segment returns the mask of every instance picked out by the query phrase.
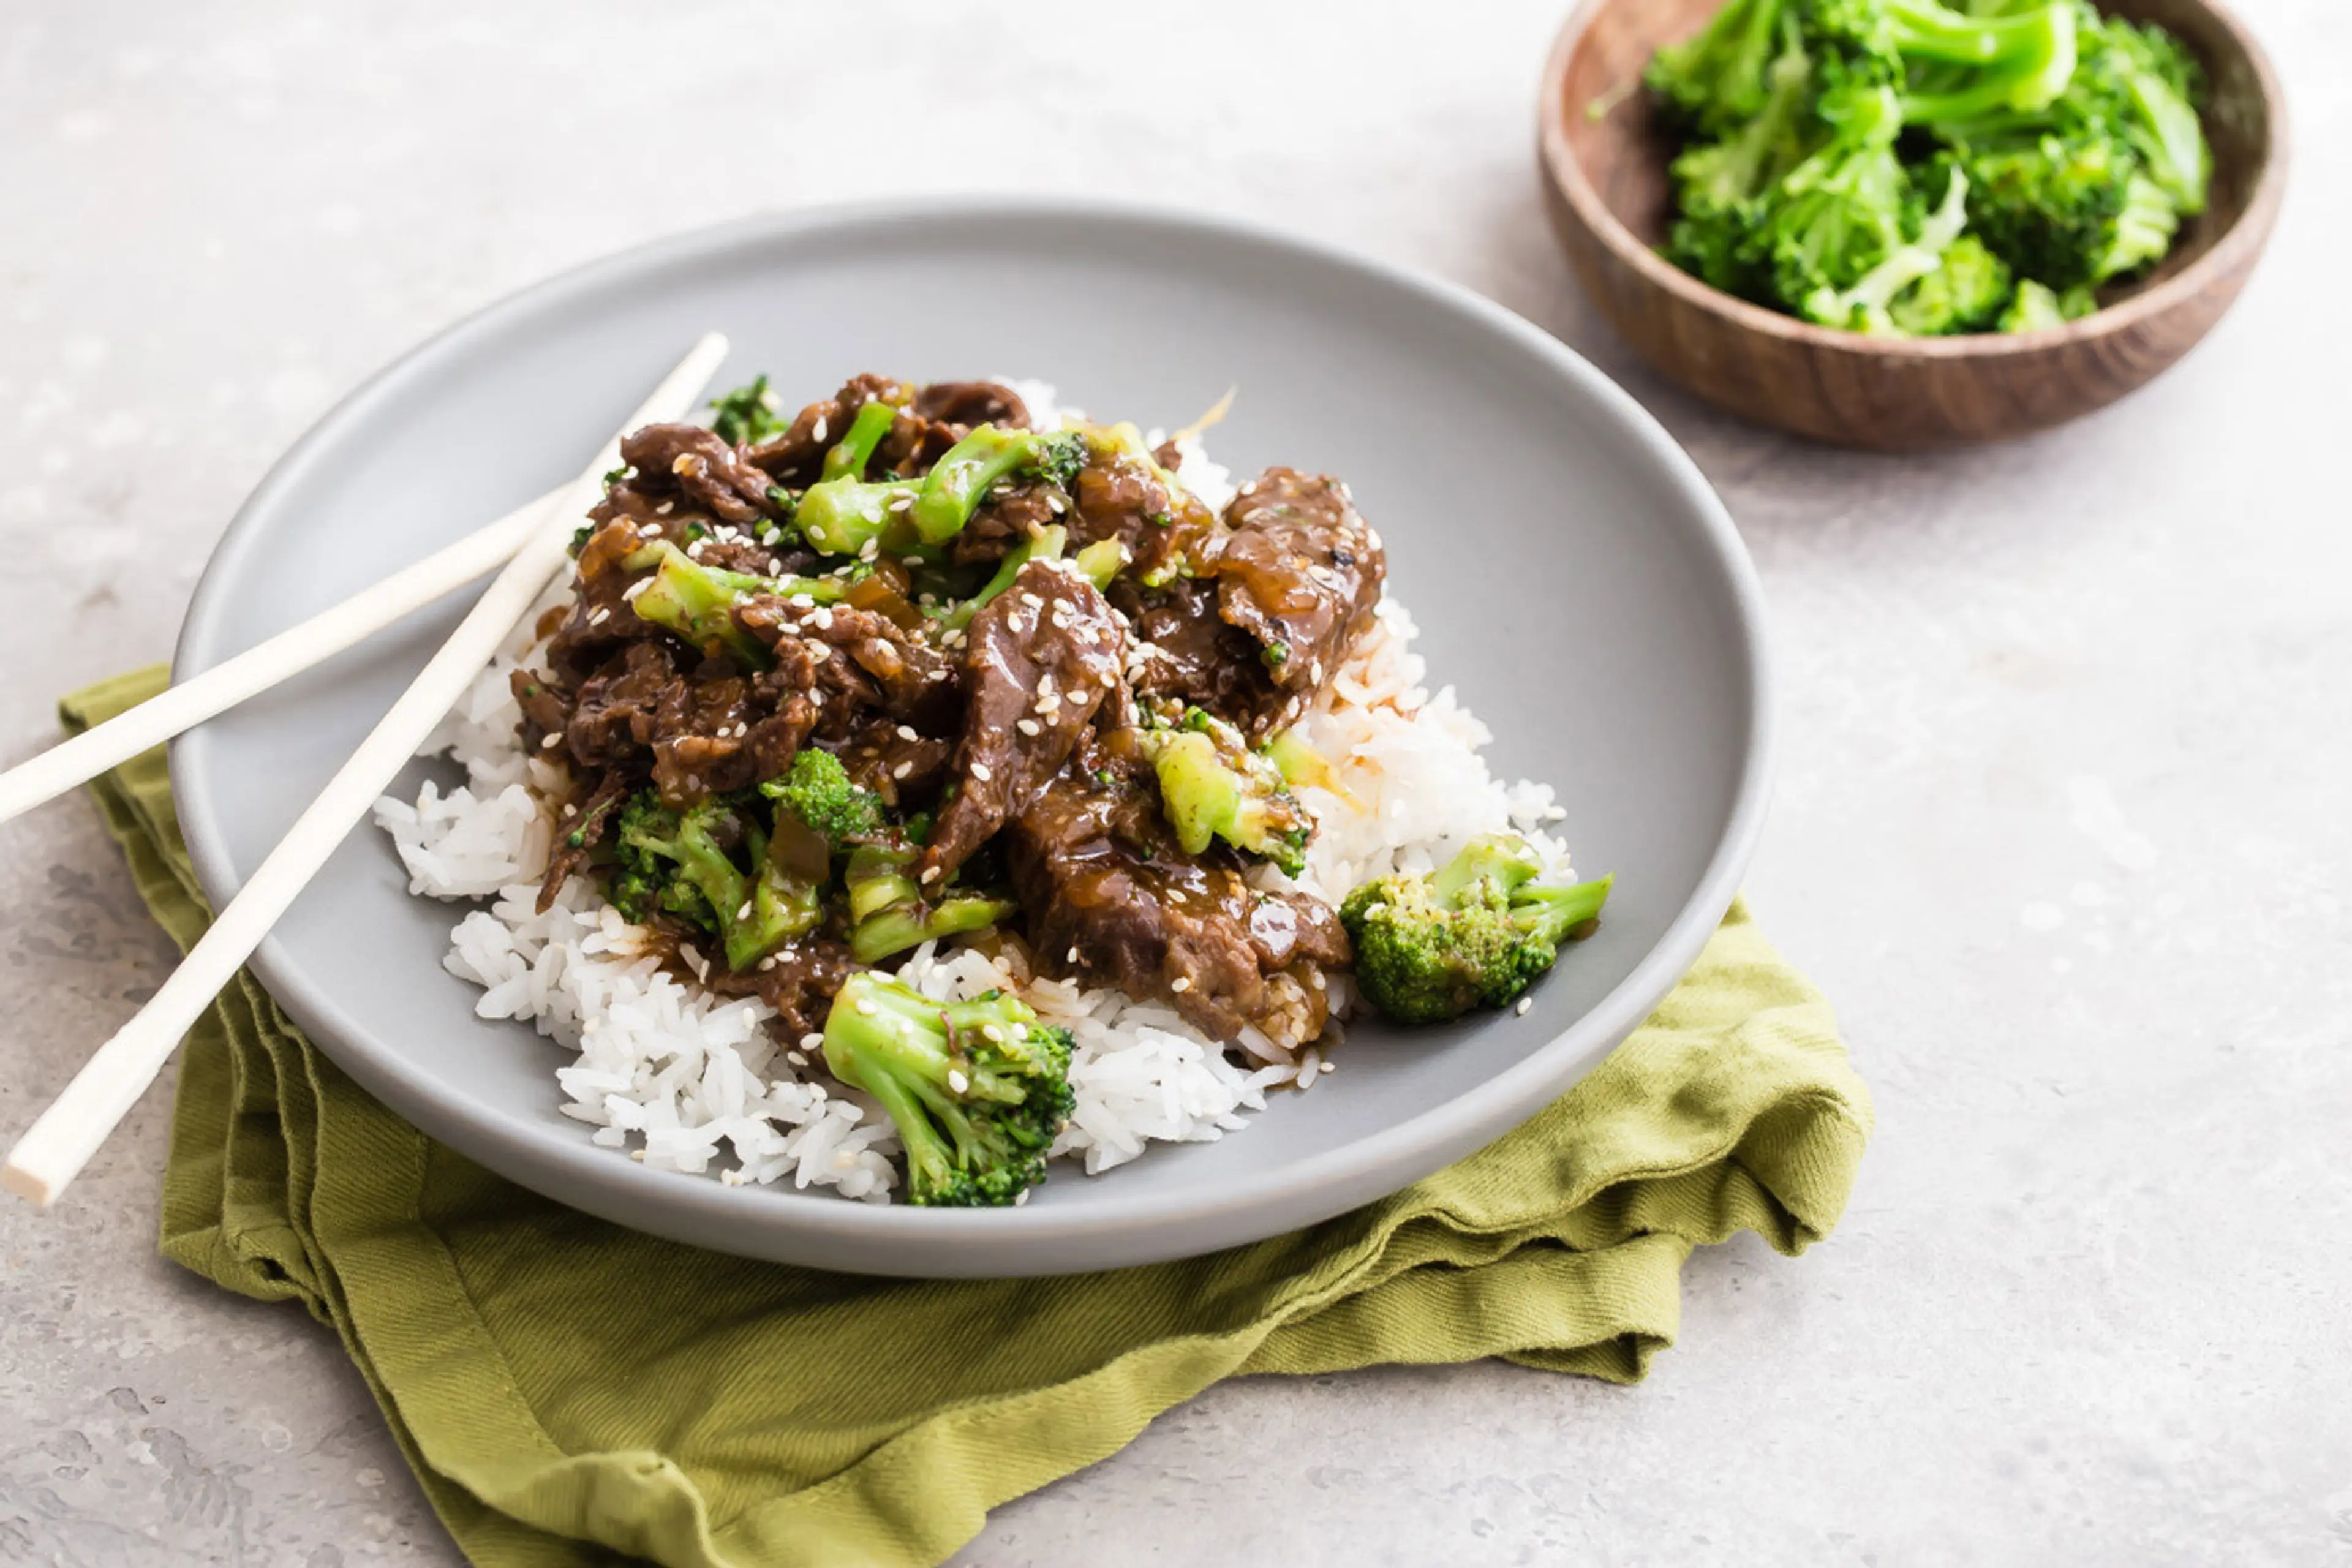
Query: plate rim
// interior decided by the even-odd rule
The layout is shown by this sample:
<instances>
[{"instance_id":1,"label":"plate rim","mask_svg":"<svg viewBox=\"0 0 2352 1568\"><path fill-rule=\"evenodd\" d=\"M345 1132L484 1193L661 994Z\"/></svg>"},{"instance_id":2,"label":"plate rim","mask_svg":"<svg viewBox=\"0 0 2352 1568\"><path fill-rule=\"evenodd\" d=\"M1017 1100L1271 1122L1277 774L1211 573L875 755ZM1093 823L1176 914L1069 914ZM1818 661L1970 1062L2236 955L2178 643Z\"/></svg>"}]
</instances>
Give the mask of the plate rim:
<instances>
[{"instance_id":1,"label":"plate rim","mask_svg":"<svg viewBox=\"0 0 2352 1568\"><path fill-rule=\"evenodd\" d=\"M1767 817L1777 742L1770 647L1759 576L1729 513L1692 458L1632 395L1565 343L1503 306L1450 279L1254 219L1165 205L1099 198L981 195L873 200L766 212L674 234L587 261L499 297L407 349L336 402L273 464L224 529L194 589L173 656L175 680L238 651L226 636L227 582L266 514L331 446L447 356L526 316L561 310L577 296L738 249L824 232L1027 219L1168 232L1277 253L1409 294L1517 344L1573 384L1646 453L1691 508L1733 609L1748 710L1745 754L1729 815L1697 885L1651 950L1593 1005L1505 1070L1369 1137L1280 1167L1279 1179L1223 1195L1139 1189L1107 1211L1040 1205L976 1212L874 1205L648 1169L547 1122L450 1091L438 1080L404 1068L400 1051L341 1010L294 966L274 931L257 947L248 967L310 1038L361 1086L435 1140L556 1202L684 1243L807 1266L912 1277L1025 1277L1198 1257L1315 1223L1408 1186L1528 1120L1593 1068L1680 980L1732 904ZM240 886L202 763L211 742L201 725L172 742L168 766L184 841L200 886L215 910ZM1000 1255L1010 1248L1035 1254L1026 1264Z\"/></svg>"}]
</instances>

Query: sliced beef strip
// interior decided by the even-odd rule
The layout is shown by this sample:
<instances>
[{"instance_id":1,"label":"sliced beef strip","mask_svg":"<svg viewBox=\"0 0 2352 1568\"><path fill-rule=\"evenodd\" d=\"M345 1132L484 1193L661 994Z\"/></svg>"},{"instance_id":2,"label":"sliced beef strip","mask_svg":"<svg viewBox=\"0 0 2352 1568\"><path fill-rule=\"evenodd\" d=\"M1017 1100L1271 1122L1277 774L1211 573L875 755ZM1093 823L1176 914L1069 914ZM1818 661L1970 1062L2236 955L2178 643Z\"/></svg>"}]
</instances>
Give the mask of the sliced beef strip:
<instances>
[{"instance_id":1,"label":"sliced beef strip","mask_svg":"<svg viewBox=\"0 0 2352 1568\"><path fill-rule=\"evenodd\" d=\"M779 482L799 489L821 478L824 456L850 428L860 410L870 401L887 402L900 410L890 429L876 447L868 474L892 472L908 478L924 473L971 427L958 411L1009 407L1026 424L1026 412L1009 390L981 383L948 383L919 390L886 377L863 374L852 379L835 396L805 406L784 433L745 451L746 459Z\"/></svg>"},{"instance_id":2,"label":"sliced beef strip","mask_svg":"<svg viewBox=\"0 0 2352 1568\"><path fill-rule=\"evenodd\" d=\"M772 482L767 473L711 430L688 424L646 426L624 438L620 449L623 459L637 470L628 485L640 494L659 497L671 489L723 522L746 525L782 514L767 496Z\"/></svg>"},{"instance_id":3,"label":"sliced beef strip","mask_svg":"<svg viewBox=\"0 0 2352 1568\"><path fill-rule=\"evenodd\" d=\"M918 876L927 885L941 882L1013 816L1024 809L1064 763L1106 699L1118 689L1126 652L1126 637L1108 602L1091 584L1062 562L1034 561L1024 566L1006 591L978 612L966 630L962 686L967 709L956 760L955 792L940 810Z\"/></svg>"},{"instance_id":4,"label":"sliced beef strip","mask_svg":"<svg viewBox=\"0 0 2352 1568\"><path fill-rule=\"evenodd\" d=\"M797 691L778 691L772 685L711 661L698 668L692 679L676 681L665 689L654 717L652 779L667 800L681 803L743 789L784 773L815 724L816 710Z\"/></svg>"},{"instance_id":5,"label":"sliced beef strip","mask_svg":"<svg viewBox=\"0 0 2352 1568\"><path fill-rule=\"evenodd\" d=\"M1268 894L1250 888L1236 863L1185 857L1162 836L1140 846L1131 838L1134 814L1122 814L1118 795L1081 773L1066 770L1013 824L1006 836L1009 868L1039 960L1054 970L1114 984L1135 997L1163 997L1204 1032L1230 1043L1252 1025L1282 1045L1300 1043L1319 1034L1328 1012L1321 970L1349 962L1347 940L1331 910L1304 894Z\"/></svg>"},{"instance_id":6,"label":"sliced beef strip","mask_svg":"<svg viewBox=\"0 0 2352 1568\"><path fill-rule=\"evenodd\" d=\"M666 692L681 682L671 645L648 639L632 642L577 689L562 728L564 755L575 768L592 771L646 760L656 738L657 717Z\"/></svg>"},{"instance_id":7,"label":"sliced beef strip","mask_svg":"<svg viewBox=\"0 0 2352 1568\"><path fill-rule=\"evenodd\" d=\"M605 771L600 779L581 795L564 805L536 906L544 914L571 876L585 872L611 826L621 802L640 785L641 780L633 770L617 768Z\"/></svg>"},{"instance_id":8,"label":"sliced beef strip","mask_svg":"<svg viewBox=\"0 0 2352 1568\"><path fill-rule=\"evenodd\" d=\"M1022 398L1010 388L992 381L937 382L923 387L914 399L914 410L925 418L963 426L966 431L983 424L993 424L1003 428L1031 428L1031 416Z\"/></svg>"},{"instance_id":9,"label":"sliced beef strip","mask_svg":"<svg viewBox=\"0 0 2352 1568\"><path fill-rule=\"evenodd\" d=\"M1371 625L1386 569L1379 539L1354 509L1344 485L1335 479L1274 467L1243 487L1224 514L1229 528L1213 559L1222 618L1249 635L1263 649L1261 663L1289 699L1293 712L1319 695L1358 637Z\"/></svg>"},{"instance_id":10,"label":"sliced beef strip","mask_svg":"<svg viewBox=\"0 0 2352 1568\"><path fill-rule=\"evenodd\" d=\"M852 378L834 396L805 405L782 434L744 450L746 460L776 481L798 489L820 478L824 453L849 430L858 410L870 401L883 401L903 408L913 399L913 389L891 378L863 373Z\"/></svg>"},{"instance_id":11,"label":"sliced beef strip","mask_svg":"<svg viewBox=\"0 0 2352 1568\"><path fill-rule=\"evenodd\" d=\"M921 734L911 726L886 718L866 720L836 751L852 782L880 795L893 808L908 809L936 797L948 777L955 749L952 740Z\"/></svg>"},{"instance_id":12,"label":"sliced beef strip","mask_svg":"<svg viewBox=\"0 0 2352 1568\"><path fill-rule=\"evenodd\" d=\"M1054 486L1029 482L983 502L950 544L950 558L959 565L996 563L1017 543L1038 535L1046 527L1061 521L1067 511L1067 503Z\"/></svg>"},{"instance_id":13,"label":"sliced beef strip","mask_svg":"<svg viewBox=\"0 0 2352 1568\"><path fill-rule=\"evenodd\" d=\"M740 972L729 971L723 963L712 962L702 983L719 996L757 995L781 1015L772 1026L795 1050L806 1036L822 1032L833 997L848 976L859 968L844 943L814 933L781 945L752 969Z\"/></svg>"},{"instance_id":14,"label":"sliced beef strip","mask_svg":"<svg viewBox=\"0 0 2352 1568\"><path fill-rule=\"evenodd\" d=\"M1219 616L1215 579L1180 577L1161 590L1147 590L1123 577L1113 588L1114 602L1129 617L1136 648L1128 673L1139 700L1202 706L1233 721L1255 742L1274 731L1288 710L1290 699L1265 669L1257 641Z\"/></svg>"},{"instance_id":15,"label":"sliced beef strip","mask_svg":"<svg viewBox=\"0 0 2352 1568\"><path fill-rule=\"evenodd\" d=\"M1205 505L1180 486L1171 487L1148 464L1126 450L1094 451L1076 479L1069 523L1071 549L1114 538L1125 547L1131 573L1142 579L1160 579L1208 553L1217 521Z\"/></svg>"},{"instance_id":16,"label":"sliced beef strip","mask_svg":"<svg viewBox=\"0 0 2352 1568\"><path fill-rule=\"evenodd\" d=\"M767 646L779 662L791 661L826 713L824 722L829 734L847 733L840 728L864 710L876 710L896 720L941 732L951 726L957 678L955 667L946 657L884 614L841 605L804 607L777 595L755 595L738 602L734 613L737 623Z\"/></svg>"}]
</instances>

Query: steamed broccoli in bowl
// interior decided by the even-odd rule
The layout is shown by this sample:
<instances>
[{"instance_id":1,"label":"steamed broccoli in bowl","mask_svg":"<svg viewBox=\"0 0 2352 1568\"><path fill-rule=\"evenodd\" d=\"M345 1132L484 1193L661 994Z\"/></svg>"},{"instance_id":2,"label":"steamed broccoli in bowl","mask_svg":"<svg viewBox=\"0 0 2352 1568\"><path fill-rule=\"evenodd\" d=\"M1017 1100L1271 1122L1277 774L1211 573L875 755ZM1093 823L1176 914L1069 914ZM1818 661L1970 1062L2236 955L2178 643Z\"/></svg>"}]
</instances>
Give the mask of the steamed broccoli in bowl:
<instances>
[{"instance_id":1,"label":"steamed broccoli in bowl","mask_svg":"<svg viewBox=\"0 0 2352 1568\"><path fill-rule=\"evenodd\" d=\"M1675 211L1663 255L1715 289L1825 325L1892 337L2037 330L2092 311L2099 287L2145 274L2168 253L2182 226L2205 208L2211 158L2197 112L2204 89L2197 61L2163 29L2104 16L2084 0L1730 0L1696 37L1656 51L1643 79L1685 142L1670 168Z\"/></svg>"}]
</instances>

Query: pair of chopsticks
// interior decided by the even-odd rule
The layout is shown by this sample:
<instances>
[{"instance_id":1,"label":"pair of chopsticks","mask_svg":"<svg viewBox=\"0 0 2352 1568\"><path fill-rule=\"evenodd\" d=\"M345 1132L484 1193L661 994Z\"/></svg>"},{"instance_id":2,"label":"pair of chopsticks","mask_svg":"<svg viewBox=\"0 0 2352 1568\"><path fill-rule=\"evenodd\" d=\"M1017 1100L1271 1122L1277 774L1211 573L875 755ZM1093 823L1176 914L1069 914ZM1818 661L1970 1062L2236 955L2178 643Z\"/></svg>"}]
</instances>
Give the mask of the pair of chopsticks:
<instances>
[{"instance_id":1,"label":"pair of chopsticks","mask_svg":"<svg viewBox=\"0 0 2352 1568\"><path fill-rule=\"evenodd\" d=\"M342 649L505 561L505 565L457 629L227 905L147 1005L94 1055L13 1148L0 1172L0 1185L46 1206L63 1191L153 1079L179 1042L472 682L541 595L570 564L568 544L578 521L602 494L623 436L641 426L683 419L727 353L724 337L706 334L574 481L338 605L0 776L0 822L38 805Z\"/></svg>"}]
</instances>

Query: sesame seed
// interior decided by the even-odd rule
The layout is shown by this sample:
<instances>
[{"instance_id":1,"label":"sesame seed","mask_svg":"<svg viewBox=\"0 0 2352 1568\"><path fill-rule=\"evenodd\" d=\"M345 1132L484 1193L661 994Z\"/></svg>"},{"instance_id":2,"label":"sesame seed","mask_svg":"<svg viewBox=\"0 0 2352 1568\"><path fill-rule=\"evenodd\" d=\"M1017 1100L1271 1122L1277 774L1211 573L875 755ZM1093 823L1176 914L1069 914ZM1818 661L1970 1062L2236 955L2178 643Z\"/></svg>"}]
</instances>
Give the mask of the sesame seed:
<instances>
[{"instance_id":1,"label":"sesame seed","mask_svg":"<svg viewBox=\"0 0 2352 1568\"><path fill-rule=\"evenodd\" d=\"M966 1092L970 1087L970 1081L967 1076L959 1069L950 1069L948 1079L949 1086L953 1092L960 1094Z\"/></svg>"},{"instance_id":2,"label":"sesame seed","mask_svg":"<svg viewBox=\"0 0 2352 1568\"><path fill-rule=\"evenodd\" d=\"M903 780L911 774L913 764L911 761L898 763L892 770L891 775L894 780Z\"/></svg>"},{"instance_id":3,"label":"sesame seed","mask_svg":"<svg viewBox=\"0 0 2352 1568\"><path fill-rule=\"evenodd\" d=\"M637 580L627 585L621 596L625 602L633 602L641 594L651 585L654 580L650 575Z\"/></svg>"},{"instance_id":4,"label":"sesame seed","mask_svg":"<svg viewBox=\"0 0 2352 1568\"><path fill-rule=\"evenodd\" d=\"M1024 1206L1029 1200L1032 1189L1024 1188L1017 1194L1013 1201L1013 1206Z\"/></svg>"},{"instance_id":5,"label":"sesame seed","mask_svg":"<svg viewBox=\"0 0 2352 1568\"><path fill-rule=\"evenodd\" d=\"M919 734L911 725L902 724L898 727L896 733L902 739L910 742L919 742L921 738Z\"/></svg>"},{"instance_id":6,"label":"sesame seed","mask_svg":"<svg viewBox=\"0 0 2352 1568\"><path fill-rule=\"evenodd\" d=\"M814 1031L803 1034L799 1042L801 1048L804 1050L814 1050L821 1047L824 1040L822 1033Z\"/></svg>"},{"instance_id":7,"label":"sesame seed","mask_svg":"<svg viewBox=\"0 0 2352 1568\"><path fill-rule=\"evenodd\" d=\"M757 966L760 971L764 972L772 971L778 961L777 955L771 954L760 960Z\"/></svg>"},{"instance_id":8,"label":"sesame seed","mask_svg":"<svg viewBox=\"0 0 2352 1568\"><path fill-rule=\"evenodd\" d=\"M786 1058L793 1066L803 1068L808 1065L808 1058L801 1050L788 1050L786 1054Z\"/></svg>"},{"instance_id":9,"label":"sesame seed","mask_svg":"<svg viewBox=\"0 0 2352 1568\"><path fill-rule=\"evenodd\" d=\"M551 732L543 737L541 742L541 750L551 750L561 743L562 736L561 732Z\"/></svg>"},{"instance_id":10,"label":"sesame seed","mask_svg":"<svg viewBox=\"0 0 2352 1568\"><path fill-rule=\"evenodd\" d=\"M879 551L879 538L868 538L859 550L859 559L871 562L877 557Z\"/></svg>"},{"instance_id":11,"label":"sesame seed","mask_svg":"<svg viewBox=\"0 0 2352 1568\"><path fill-rule=\"evenodd\" d=\"M738 910L736 916L737 921L744 921L749 919L752 911L752 903L747 900Z\"/></svg>"},{"instance_id":12,"label":"sesame seed","mask_svg":"<svg viewBox=\"0 0 2352 1568\"><path fill-rule=\"evenodd\" d=\"M1034 737L1041 733L1041 727L1034 719L1023 718L1016 722L1016 729L1024 735Z\"/></svg>"},{"instance_id":13,"label":"sesame seed","mask_svg":"<svg viewBox=\"0 0 2352 1568\"><path fill-rule=\"evenodd\" d=\"M934 865L925 868L920 874L919 880L928 882L938 879L941 874L941 868Z\"/></svg>"},{"instance_id":14,"label":"sesame seed","mask_svg":"<svg viewBox=\"0 0 2352 1568\"><path fill-rule=\"evenodd\" d=\"M674 502L669 500L662 500L654 509L656 514L664 516L670 514L674 507Z\"/></svg>"},{"instance_id":15,"label":"sesame seed","mask_svg":"<svg viewBox=\"0 0 2352 1568\"><path fill-rule=\"evenodd\" d=\"M1189 977L1181 975L1170 982L1170 990L1173 993L1182 993L1189 990L1192 983Z\"/></svg>"},{"instance_id":16,"label":"sesame seed","mask_svg":"<svg viewBox=\"0 0 2352 1568\"><path fill-rule=\"evenodd\" d=\"M869 998L859 997L855 1005L854 1011L858 1015L864 1016L873 1016L877 1011L876 1005Z\"/></svg>"},{"instance_id":17,"label":"sesame seed","mask_svg":"<svg viewBox=\"0 0 2352 1568\"><path fill-rule=\"evenodd\" d=\"M578 809L575 804L566 802L562 809L562 816L567 818L576 815Z\"/></svg>"},{"instance_id":18,"label":"sesame seed","mask_svg":"<svg viewBox=\"0 0 2352 1568\"><path fill-rule=\"evenodd\" d=\"M1002 1028L993 1024L984 1024L982 1027L981 1032L983 1037L994 1043L1003 1043L1005 1037Z\"/></svg>"},{"instance_id":19,"label":"sesame seed","mask_svg":"<svg viewBox=\"0 0 2352 1568\"><path fill-rule=\"evenodd\" d=\"M984 763L976 762L971 764L971 771L973 777L982 782L988 782L992 776L991 772Z\"/></svg>"},{"instance_id":20,"label":"sesame seed","mask_svg":"<svg viewBox=\"0 0 2352 1568\"><path fill-rule=\"evenodd\" d=\"M812 427L810 438L820 443L827 437L827 421L825 416L820 415Z\"/></svg>"},{"instance_id":21,"label":"sesame seed","mask_svg":"<svg viewBox=\"0 0 2352 1568\"><path fill-rule=\"evenodd\" d=\"M903 493L895 497L887 505L887 510L895 513L903 513L910 510L916 499L912 493Z\"/></svg>"},{"instance_id":22,"label":"sesame seed","mask_svg":"<svg viewBox=\"0 0 2352 1568\"><path fill-rule=\"evenodd\" d=\"M1525 1016L1531 1008L1533 1005L1533 1000L1531 996L1522 996L1514 1006L1514 1014L1519 1016Z\"/></svg>"},{"instance_id":23,"label":"sesame seed","mask_svg":"<svg viewBox=\"0 0 2352 1568\"><path fill-rule=\"evenodd\" d=\"M1074 945L1069 948L1066 956L1066 962L1072 963L1077 963L1079 959L1079 949Z\"/></svg>"}]
</instances>

